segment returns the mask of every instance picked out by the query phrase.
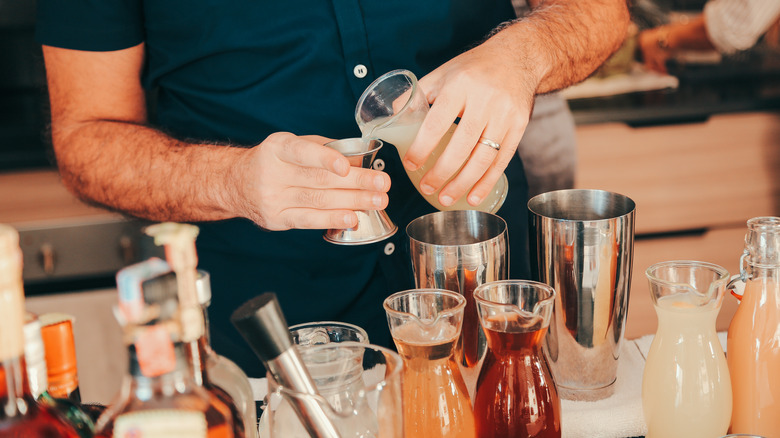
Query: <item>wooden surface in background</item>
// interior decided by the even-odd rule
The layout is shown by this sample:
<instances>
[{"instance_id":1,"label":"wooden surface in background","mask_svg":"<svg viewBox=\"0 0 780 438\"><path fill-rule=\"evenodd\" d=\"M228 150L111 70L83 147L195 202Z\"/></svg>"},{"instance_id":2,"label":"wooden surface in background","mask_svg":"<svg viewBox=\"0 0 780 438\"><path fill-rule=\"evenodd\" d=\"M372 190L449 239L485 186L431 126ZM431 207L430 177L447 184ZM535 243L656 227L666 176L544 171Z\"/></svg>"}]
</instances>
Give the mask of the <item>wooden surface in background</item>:
<instances>
[{"instance_id":1,"label":"wooden surface in background","mask_svg":"<svg viewBox=\"0 0 780 438\"><path fill-rule=\"evenodd\" d=\"M656 313L651 300L649 285L645 272L648 267L657 262L676 260L696 260L717 264L727 269L732 276L739 273L739 260L744 244L745 229L731 228L710 231L700 235L677 237L672 240L666 239L648 239L635 242L634 258L628 316L626 326L626 338L633 339L648 334L655 333L657 329ZM727 330L738 304L737 300L727 291L715 326L719 332Z\"/></svg>"},{"instance_id":2,"label":"wooden surface in background","mask_svg":"<svg viewBox=\"0 0 780 438\"><path fill-rule=\"evenodd\" d=\"M745 113L714 116L705 123L686 124L639 128L617 123L581 126L577 127L578 155L577 187L607 190L630 196L637 204L636 233L641 234L745 224L748 218L777 213L780 200L780 113Z\"/></svg>"},{"instance_id":3,"label":"wooden surface in background","mask_svg":"<svg viewBox=\"0 0 780 438\"><path fill-rule=\"evenodd\" d=\"M633 199L637 204L636 235L650 237L636 240L626 335L629 339L656 332L657 321L644 271L652 264L661 261L687 259L711 262L724 267L732 274L738 273L738 262L743 249L747 219L759 216L780 216L780 113L765 112L717 115L703 123L634 128L618 123L577 126L578 155L577 188L601 189L621 193ZM717 330L726 330L737 306L737 301L729 294L724 298L722 309L717 321Z\"/></svg>"},{"instance_id":4,"label":"wooden surface in background","mask_svg":"<svg viewBox=\"0 0 780 438\"><path fill-rule=\"evenodd\" d=\"M0 223L10 224L73 219L80 220L112 218L118 215L99 208L89 206L76 198L62 185L59 175L56 170L30 170L5 173L0 173Z\"/></svg>"}]
</instances>

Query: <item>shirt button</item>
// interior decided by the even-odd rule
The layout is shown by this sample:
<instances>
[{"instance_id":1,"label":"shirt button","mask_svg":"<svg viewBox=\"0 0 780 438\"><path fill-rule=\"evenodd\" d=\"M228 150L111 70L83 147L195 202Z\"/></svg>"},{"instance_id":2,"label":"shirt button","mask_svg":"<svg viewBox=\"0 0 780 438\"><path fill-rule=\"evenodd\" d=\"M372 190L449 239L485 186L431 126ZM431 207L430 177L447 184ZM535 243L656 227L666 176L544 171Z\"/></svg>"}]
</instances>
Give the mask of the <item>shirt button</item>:
<instances>
[{"instance_id":1,"label":"shirt button","mask_svg":"<svg viewBox=\"0 0 780 438\"><path fill-rule=\"evenodd\" d=\"M375 170L381 171L384 170L385 166L385 162L381 159L377 159L373 162L372 167Z\"/></svg>"},{"instance_id":2,"label":"shirt button","mask_svg":"<svg viewBox=\"0 0 780 438\"><path fill-rule=\"evenodd\" d=\"M391 243L387 243L384 248L384 252L386 255L390 255L394 253L395 247L394 243L390 242Z\"/></svg>"},{"instance_id":3,"label":"shirt button","mask_svg":"<svg viewBox=\"0 0 780 438\"><path fill-rule=\"evenodd\" d=\"M355 66L353 70L353 74L358 78L364 78L367 74L367 68L364 64L359 64Z\"/></svg>"}]
</instances>

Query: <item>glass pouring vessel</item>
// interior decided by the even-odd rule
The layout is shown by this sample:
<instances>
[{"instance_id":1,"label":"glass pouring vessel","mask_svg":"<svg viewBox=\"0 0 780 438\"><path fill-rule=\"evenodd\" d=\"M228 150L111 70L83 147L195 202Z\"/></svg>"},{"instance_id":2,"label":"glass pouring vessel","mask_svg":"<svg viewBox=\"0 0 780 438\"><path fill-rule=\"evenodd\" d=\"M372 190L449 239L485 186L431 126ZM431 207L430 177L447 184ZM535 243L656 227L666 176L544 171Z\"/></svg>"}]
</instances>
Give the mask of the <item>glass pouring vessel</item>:
<instances>
[{"instance_id":1,"label":"glass pouring vessel","mask_svg":"<svg viewBox=\"0 0 780 438\"><path fill-rule=\"evenodd\" d=\"M392 336L405 365L403 376L403 393L405 436L414 437L433 437L475 438L474 417L465 383L454 358L455 348L461 329L466 300L462 295L443 289L416 289L396 293L385 299L384 306Z\"/></svg>"},{"instance_id":2,"label":"glass pouring vessel","mask_svg":"<svg viewBox=\"0 0 780 438\"><path fill-rule=\"evenodd\" d=\"M368 86L361 96L356 107L355 117L364 139L380 139L394 145L402 160L414 140L429 110L429 106L424 93L419 87L416 76L408 70L394 70L381 76ZM494 214L502 206L508 191L508 181L504 173L484 200L477 206L468 205L467 196L463 196L450 206L444 206L438 200L440 189L429 195L421 194L431 205L441 211L454 210L478 210ZM457 125L453 123L423 165L413 171L405 170L415 188L419 191L421 179L434 165L444 151L456 129Z\"/></svg>"},{"instance_id":3,"label":"glass pouring vessel","mask_svg":"<svg viewBox=\"0 0 780 438\"><path fill-rule=\"evenodd\" d=\"M506 280L486 283L478 287L474 293L481 324L487 337L488 351L483 363L478 380L474 407L478 437L483 438L496 438L512 436L561 438L561 410L558 392L548 363L542 349L542 343L552 316L556 292L548 285L534 281L520 280Z\"/></svg>"},{"instance_id":4,"label":"glass pouring vessel","mask_svg":"<svg viewBox=\"0 0 780 438\"><path fill-rule=\"evenodd\" d=\"M276 384L273 379L269 379L269 405L264 415L268 415L268 430L271 438L309 438L308 434L292 410L291 400L302 399L318 403L337 429L342 438L403 438L403 415L401 397L401 376L403 364L398 354L382 347L349 341L324 344L300 349L301 356L309 371L319 392L319 397L297 392Z\"/></svg>"},{"instance_id":5,"label":"glass pouring vessel","mask_svg":"<svg viewBox=\"0 0 780 438\"><path fill-rule=\"evenodd\" d=\"M724 268L710 263L691 261L668 261L652 265L645 271L650 284L651 296L658 318L658 328L647 356L642 383L642 400L644 416L648 429L647 438L662 437L666 438L683 437L689 438L723 436L728 430L732 408L731 382L725 356L716 332L715 322L721 306L729 276Z\"/></svg>"}]
</instances>

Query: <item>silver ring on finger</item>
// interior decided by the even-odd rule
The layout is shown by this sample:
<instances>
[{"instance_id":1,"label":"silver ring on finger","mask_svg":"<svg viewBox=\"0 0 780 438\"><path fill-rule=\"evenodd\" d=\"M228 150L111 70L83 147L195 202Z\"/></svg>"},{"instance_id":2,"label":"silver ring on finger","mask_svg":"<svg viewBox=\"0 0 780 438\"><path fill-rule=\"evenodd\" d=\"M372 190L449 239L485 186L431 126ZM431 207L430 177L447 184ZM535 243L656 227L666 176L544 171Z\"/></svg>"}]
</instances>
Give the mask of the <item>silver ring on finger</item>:
<instances>
[{"instance_id":1,"label":"silver ring on finger","mask_svg":"<svg viewBox=\"0 0 780 438\"><path fill-rule=\"evenodd\" d=\"M478 141L479 144L482 144L487 146L497 151L499 151L501 146L500 145L500 144L496 142L485 137L481 137Z\"/></svg>"}]
</instances>

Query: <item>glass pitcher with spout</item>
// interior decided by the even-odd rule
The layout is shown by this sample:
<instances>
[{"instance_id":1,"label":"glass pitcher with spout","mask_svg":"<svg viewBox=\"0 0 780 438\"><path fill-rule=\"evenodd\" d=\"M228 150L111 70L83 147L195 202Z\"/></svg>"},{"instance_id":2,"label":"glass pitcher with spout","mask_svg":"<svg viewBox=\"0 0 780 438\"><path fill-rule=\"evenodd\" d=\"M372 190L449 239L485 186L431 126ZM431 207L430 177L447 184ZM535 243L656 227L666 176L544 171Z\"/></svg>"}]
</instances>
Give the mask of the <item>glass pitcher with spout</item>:
<instances>
[{"instance_id":1,"label":"glass pitcher with spout","mask_svg":"<svg viewBox=\"0 0 780 438\"><path fill-rule=\"evenodd\" d=\"M717 336L715 325L729 278L728 272L718 265L695 261L668 261L652 265L645 271L650 285L651 296L658 318L658 328L648 354L643 375L642 392L643 413L648 429L647 438L666 438L683 437L687 438L723 436L727 433L731 414L732 404L730 376L722 346Z\"/></svg>"},{"instance_id":2,"label":"glass pitcher with spout","mask_svg":"<svg viewBox=\"0 0 780 438\"><path fill-rule=\"evenodd\" d=\"M745 249L740 261L741 275L729 285L731 289L737 282L744 282L744 291L740 303L728 329L728 364L731 372L734 407L732 415L731 432L754 434L770 437L780 433L780 217L757 217L747 221L748 230L745 239Z\"/></svg>"},{"instance_id":3,"label":"glass pitcher with spout","mask_svg":"<svg viewBox=\"0 0 780 438\"><path fill-rule=\"evenodd\" d=\"M429 106L423 91L419 87L416 76L408 70L394 70L381 76L368 86L361 96L356 107L355 117L363 137L369 139L380 139L394 145L402 160L414 140L428 112ZM419 192L429 203L439 210L478 210L494 214L502 206L508 191L508 180L503 173L499 180L482 202L476 206L468 205L466 194L450 206L443 206L438 200L440 189L428 196ZM453 124L441 139L425 163L416 170L405 170L415 188L419 191L421 178L431 169L444 151L455 131L457 125Z\"/></svg>"},{"instance_id":4,"label":"glass pitcher with spout","mask_svg":"<svg viewBox=\"0 0 780 438\"><path fill-rule=\"evenodd\" d=\"M352 324L336 321L319 321L298 324L289 327L293 343L300 349L342 342L355 342L369 345L369 339L365 330L358 326ZM259 438L269 438L271 434L268 417L277 416L277 425L282 424L284 415L295 415L288 403L283 396L283 392L278 389L278 385L269 378L269 385L272 390L266 395L264 409L266 413L260 417L258 428ZM336 399L360 388L345 386L341 392L333 392L331 403L337 403Z\"/></svg>"},{"instance_id":5,"label":"glass pitcher with spout","mask_svg":"<svg viewBox=\"0 0 780 438\"><path fill-rule=\"evenodd\" d=\"M319 392L318 396L300 393L276 384L273 379L269 377L269 404L264 415L268 415L267 429L271 438L309 438L309 435L293 410L291 401L302 399L318 403L337 429L341 438L403 438L403 417L401 397L401 375L403 363L399 355L382 347L350 341L323 344L299 349L302 358ZM262 431L260 436L267 436Z\"/></svg>"},{"instance_id":6,"label":"glass pitcher with spout","mask_svg":"<svg viewBox=\"0 0 780 438\"><path fill-rule=\"evenodd\" d=\"M487 338L488 350L479 375L474 406L477 434L481 438L524 437L561 438L561 411L559 395L548 363L542 349L542 342L551 321L556 291L548 285L534 281L518 280L507 280L486 283L478 287L474 293L481 324Z\"/></svg>"},{"instance_id":7,"label":"glass pitcher with spout","mask_svg":"<svg viewBox=\"0 0 780 438\"><path fill-rule=\"evenodd\" d=\"M454 358L455 346L460 334L466 300L463 296L450 291L438 289L416 289L393 294L385 300L384 305L392 336L405 365L403 376L403 392L405 437L427 437L476 438L473 413L465 383Z\"/></svg>"}]
</instances>

